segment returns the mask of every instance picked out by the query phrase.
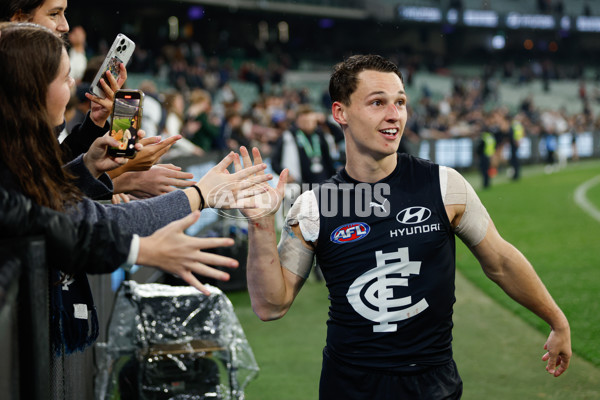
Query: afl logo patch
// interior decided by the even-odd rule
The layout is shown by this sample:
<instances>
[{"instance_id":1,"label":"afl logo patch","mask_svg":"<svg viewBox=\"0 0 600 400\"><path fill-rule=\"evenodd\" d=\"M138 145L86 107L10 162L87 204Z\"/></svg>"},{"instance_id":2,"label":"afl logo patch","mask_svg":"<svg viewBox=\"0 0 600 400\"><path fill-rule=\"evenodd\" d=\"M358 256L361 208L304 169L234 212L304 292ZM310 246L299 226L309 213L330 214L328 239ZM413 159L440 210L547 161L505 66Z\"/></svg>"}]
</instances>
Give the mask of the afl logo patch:
<instances>
[{"instance_id":1,"label":"afl logo patch","mask_svg":"<svg viewBox=\"0 0 600 400\"><path fill-rule=\"evenodd\" d=\"M340 226L332 232L330 238L332 242L342 244L357 241L367 236L370 231L370 227L365 223L359 222L355 222Z\"/></svg>"}]
</instances>

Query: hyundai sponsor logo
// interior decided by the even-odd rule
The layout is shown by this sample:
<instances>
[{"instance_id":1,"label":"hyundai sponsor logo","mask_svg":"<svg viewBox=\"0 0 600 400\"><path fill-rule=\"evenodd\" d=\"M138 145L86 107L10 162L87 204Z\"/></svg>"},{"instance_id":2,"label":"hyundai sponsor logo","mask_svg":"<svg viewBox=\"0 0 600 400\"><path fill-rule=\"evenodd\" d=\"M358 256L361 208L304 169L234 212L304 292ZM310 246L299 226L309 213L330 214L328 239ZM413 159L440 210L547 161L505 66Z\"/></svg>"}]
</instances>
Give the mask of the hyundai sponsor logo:
<instances>
[{"instance_id":1,"label":"hyundai sponsor logo","mask_svg":"<svg viewBox=\"0 0 600 400\"><path fill-rule=\"evenodd\" d=\"M408 224L410 225L415 224L422 223L429 219L432 214L428 208L419 206L415 206L406 208L399 212L396 217L397 221L403 224Z\"/></svg>"},{"instance_id":2,"label":"hyundai sponsor logo","mask_svg":"<svg viewBox=\"0 0 600 400\"><path fill-rule=\"evenodd\" d=\"M359 222L355 222L340 226L332 232L330 238L332 242L342 244L357 241L367 236L370 231L370 227L365 223Z\"/></svg>"}]
</instances>

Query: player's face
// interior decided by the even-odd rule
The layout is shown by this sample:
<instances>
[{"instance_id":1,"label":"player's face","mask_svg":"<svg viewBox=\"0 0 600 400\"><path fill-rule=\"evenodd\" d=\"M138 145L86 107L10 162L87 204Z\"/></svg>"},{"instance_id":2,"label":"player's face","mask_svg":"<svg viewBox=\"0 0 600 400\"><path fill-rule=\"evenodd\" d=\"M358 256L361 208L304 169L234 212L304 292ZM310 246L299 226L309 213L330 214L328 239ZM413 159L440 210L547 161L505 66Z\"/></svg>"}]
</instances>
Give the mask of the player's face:
<instances>
[{"instance_id":1,"label":"player's face","mask_svg":"<svg viewBox=\"0 0 600 400\"><path fill-rule=\"evenodd\" d=\"M69 32L69 26L65 15L65 11L67 7L67 0L46 0L43 4L34 11L32 17L31 22L44 26L53 31L59 37Z\"/></svg>"},{"instance_id":2,"label":"player's face","mask_svg":"<svg viewBox=\"0 0 600 400\"><path fill-rule=\"evenodd\" d=\"M359 154L370 155L377 159L393 154L397 151L407 119L407 98L402 81L396 73L389 73L367 70L361 72L358 76L358 86L350 98L350 105L335 103L333 109L336 120L346 126L346 145L347 151L355 151Z\"/></svg>"},{"instance_id":3,"label":"player's face","mask_svg":"<svg viewBox=\"0 0 600 400\"><path fill-rule=\"evenodd\" d=\"M74 81L70 74L70 66L68 54L65 49L63 49L58 73L54 80L49 84L46 100L47 111L50 118L50 122L55 126L59 126L63 123L66 107L71 95L71 89L74 85Z\"/></svg>"}]
</instances>

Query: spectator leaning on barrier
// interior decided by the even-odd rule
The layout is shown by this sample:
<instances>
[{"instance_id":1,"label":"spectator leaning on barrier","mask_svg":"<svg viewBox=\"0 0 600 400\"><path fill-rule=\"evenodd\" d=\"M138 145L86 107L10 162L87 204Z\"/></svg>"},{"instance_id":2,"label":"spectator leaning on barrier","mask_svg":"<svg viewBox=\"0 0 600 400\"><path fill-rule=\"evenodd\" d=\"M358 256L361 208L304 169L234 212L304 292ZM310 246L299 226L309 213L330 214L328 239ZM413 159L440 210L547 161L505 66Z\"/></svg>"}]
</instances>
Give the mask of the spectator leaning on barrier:
<instances>
[{"instance_id":1,"label":"spectator leaning on barrier","mask_svg":"<svg viewBox=\"0 0 600 400\"><path fill-rule=\"evenodd\" d=\"M97 138L104 135L109 129L107 121L110 115L115 91L121 88L127 78L127 72L124 66L121 62L120 67L120 73L116 81L110 73L105 76L109 80L102 79L101 84L106 96L105 100L87 92L85 96L92 102L90 111L81 125L74 127L68 137L61 143L61 147L71 159L87 151L93 141ZM67 0L5 0L0 3L0 21L29 22L43 26L51 30L57 37L65 38L69 30L69 25L65 15L68 4ZM64 119L56 124L57 134L64 130Z\"/></svg>"},{"instance_id":2,"label":"spectator leaning on barrier","mask_svg":"<svg viewBox=\"0 0 600 400\"><path fill-rule=\"evenodd\" d=\"M182 175L175 176L173 170L159 169L146 173L150 166L180 137L160 142L158 138L145 138L140 142L148 147L143 151L144 157L137 157L127 165L110 174L112 181L106 176L101 176L105 185L103 190L95 193L91 198L98 199L108 199L112 198L114 203L120 201L120 197L112 195L129 189L141 193L152 193L164 187L163 183L167 181L184 186L189 185L180 179ZM114 98L114 92L122 87L127 77L126 67L121 63L119 77L115 80L111 73L107 73L105 79L101 79L100 83L107 98L102 99L83 90L79 90L80 94L90 101L88 110L81 122L69 126L68 134L64 129L66 124L65 119L56 122L56 133L64 132L67 136L61 140L61 149L66 156L65 161L69 161L88 151L96 139L106 134L109 129L108 118L111 112ZM0 5L0 20L20 22L30 22L46 27L59 37L65 38L69 30L69 25L65 14L68 4L67 0L5 0ZM83 28L79 26L74 33L75 46L81 51L81 42L86 40L81 35ZM138 173L130 173L125 176L119 175L136 170ZM102 61L100 60L98 65L92 73L95 74ZM149 159L155 156L153 163L147 164Z\"/></svg>"},{"instance_id":3,"label":"spectator leaning on barrier","mask_svg":"<svg viewBox=\"0 0 600 400\"><path fill-rule=\"evenodd\" d=\"M86 221L75 222L65 214L36 204L19 193L6 191L0 187L0 230L5 241L5 253L14 253L16 241L24 240L29 237L43 237L45 245L45 262L50 269L53 281L52 296L52 340L55 351L68 353L85 348L96 340L98 333L98 321L89 286L72 284L77 279L82 280L85 274L99 274L110 273L119 268L129 269L133 264L156 267L170 274L180 274L194 263L209 263L217 265L230 265L234 260L223 257L216 259L212 253L202 253L204 249L232 245L234 240L226 238L199 238L187 236L184 231L198 220L199 212L195 212L158 230L149 236L141 238L137 235L124 232L115 221L104 220L93 223ZM63 285L70 286L76 293L70 296L59 296ZM59 270L69 275L71 279L58 281L55 273ZM68 314L73 307L79 312L74 319Z\"/></svg>"},{"instance_id":4,"label":"spectator leaning on barrier","mask_svg":"<svg viewBox=\"0 0 600 400\"><path fill-rule=\"evenodd\" d=\"M250 182L243 181L249 174L231 174L226 170L236 156L231 153L191 188L176 191L151 199L120 205L102 205L87 198L74 183L75 177L63 165L61 152L52 127L62 118L69 98L73 80L69 75L69 61L64 42L42 26L26 23L0 23L0 143L0 187L8 191L22 193L36 204L66 213L77 222L84 221L95 223L102 220L113 220L124 233L148 236L171 222L188 216L192 211L213 206L220 197L214 189L224 183L228 188L224 193L228 200L222 207L235 207L254 206L252 197L253 185L265 180L253 178ZM91 296L84 271L71 277L54 270L54 282L61 281L61 285L53 288L54 306L60 309L60 319L65 326L73 326L81 314L67 304L88 304L87 310L94 310L90 305ZM206 289L192 273L223 280L228 279L228 274L194 260L188 262L166 271L179 274L189 284L206 293ZM124 159L114 159L106 155L107 146L119 144L113 139L107 136L96 140L91 151L79 157L96 159L90 166L102 167L107 170L122 163ZM98 170L86 170L84 162L78 179L85 178L88 186L97 185ZM235 260L209 255L204 260L212 264L233 267L238 266ZM206 238L206 248L230 244L229 240L215 242ZM74 335L89 334L75 329ZM263 163L254 173L267 167Z\"/></svg>"}]
</instances>

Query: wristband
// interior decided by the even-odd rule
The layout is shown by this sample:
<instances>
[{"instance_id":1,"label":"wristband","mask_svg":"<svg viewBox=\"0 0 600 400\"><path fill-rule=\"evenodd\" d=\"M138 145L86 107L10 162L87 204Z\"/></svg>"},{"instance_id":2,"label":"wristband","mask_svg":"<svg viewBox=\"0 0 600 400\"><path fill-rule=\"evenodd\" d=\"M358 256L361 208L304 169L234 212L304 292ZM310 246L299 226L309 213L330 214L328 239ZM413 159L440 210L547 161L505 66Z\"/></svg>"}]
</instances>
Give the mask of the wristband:
<instances>
[{"instance_id":1,"label":"wristband","mask_svg":"<svg viewBox=\"0 0 600 400\"><path fill-rule=\"evenodd\" d=\"M201 191L199 187L195 185L192 185L192 189L193 188L198 192L200 199L200 205L199 210L203 210L205 206L205 201Z\"/></svg>"}]
</instances>

